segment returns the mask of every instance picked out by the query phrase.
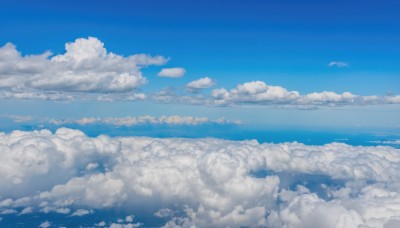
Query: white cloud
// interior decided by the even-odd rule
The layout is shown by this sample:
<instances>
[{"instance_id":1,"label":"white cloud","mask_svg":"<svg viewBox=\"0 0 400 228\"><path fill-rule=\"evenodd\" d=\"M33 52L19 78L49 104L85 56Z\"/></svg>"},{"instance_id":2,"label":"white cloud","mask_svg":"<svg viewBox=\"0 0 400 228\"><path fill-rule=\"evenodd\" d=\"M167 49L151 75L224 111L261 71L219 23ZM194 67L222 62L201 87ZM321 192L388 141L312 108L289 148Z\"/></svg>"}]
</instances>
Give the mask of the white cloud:
<instances>
[{"instance_id":1,"label":"white cloud","mask_svg":"<svg viewBox=\"0 0 400 228\"><path fill-rule=\"evenodd\" d=\"M105 221L102 221L96 224L94 225L97 226L104 227L106 225Z\"/></svg>"},{"instance_id":2,"label":"white cloud","mask_svg":"<svg viewBox=\"0 0 400 228\"><path fill-rule=\"evenodd\" d=\"M92 124L106 124L118 126L129 126L149 124L155 125L156 124L182 125L190 125L213 124L239 124L242 122L239 120L226 120L225 118L221 118L214 120L204 117L180 116L172 115L174 116L166 116L156 117L148 115L143 116L133 117L130 116L124 117L110 117L106 118L94 117L87 117L79 119L65 119L61 120L51 119L49 122L56 125L73 124L85 125Z\"/></svg>"},{"instance_id":3,"label":"white cloud","mask_svg":"<svg viewBox=\"0 0 400 228\"><path fill-rule=\"evenodd\" d=\"M261 144L254 140L246 141L229 141L209 138L203 139L128 137L111 138L103 135L95 138L88 137L79 131L61 128L54 134L46 130L29 132L15 131L9 134L0 133L0 196L0 211L14 210L15 214L30 206L35 211L50 212L65 208L81 209L87 211L111 208L122 208L131 215L145 207L150 214L169 219L165 226L232 227L240 226L297 227L309 227L316 224L320 227L352 227L356 226L383 227L387 224L394 224L400 219L400 150L385 146L374 147L352 146L340 143L333 143L321 146L309 146L298 143ZM87 170L88 164L97 164L101 169Z\"/></svg>"},{"instance_id":4,"label":"white cloud","mask_svg":"<svg viewBox=\"0 0 400 228\"><path fill-rule=\"evenodd\" d=\"M326 91L322 92L315 92L303 95L296 91L289 91L283 87L267 85L264 81L253 81L237 85L237 87L230 90L223 88L213 90L211 94L212 99L206 102L209 104L218 105L238 105L242 104L265 105L269 105L287 107L292 107L296 108L301 107L307 108L325 106L344 106L371 105L394 104L400 104L400 96L387 96L383 97L375 96L363 96L355 95L349 92L345 92L340 94L333 92Z\"/></svg>"},{"instance_id":5,"label":"white cloud","mask_svg":"<svg viewBox=\"0 0 400 228\"><path fill-rule=\"evenodd\" d=\"M300 98L300 94L296 91L289 92L285 88L277 86L270 86L261 81L254 81L240 84L235 88L228 91L224 88L220 89L216 89L212 91L212 96L214 99L215 104L244 103L275 103L292 103Z\"/></svg>"},{"instance_id":6,"label":"white cloud","mask_svg":"<svg viewBox=\"0 0 400 228\"><path fill-rule=\"evenodd\" d=\"M23 209L19 214L20 215L29 214L33 212L33 208L31 207L27 207Z\"/></svg>"},{"instance_id":7,"label":"white cloud","mask_svg":"<svg viewBox=\"0 0 400 228\"><path fill-rule=\"evenodd\" d=\"M125 221L128 222L133 222L133 216L126 216Z\"/></svg>"},{"instance_id":8,"label":"white cloud","mask_svg":"<svg viewBox=\"0 0 400 228\"><path fill-rule=\"evenodd\" d=\"M327 66L332 67L336 67L340 68L349 67L350 65L348 63L339 61L333 61L327 64L329 65Z\"/></svg>"},{"instance_id":9,"label":"white cloud","mask_svg":"<svg viewBox=\"0 0 400 228\"><path fill-rule=\"evenodd\" d=\"M400 145L400 139L396 140L392 140L380 141L369 141L372 143L381 144L396 145Z\"/></svg>"},{"instance_id":10,"label":"white cloud","mask_svg":"<svg viewBox=\"0 0 400 228\"><path fill-rule=\"evenodd\" d=\"M43 228L47 228L51 226L51 223L47 221L44 222L39 225L39 227Z\"/></svg>"},{"instance_id":11,"label":"white cloud","mask_svg":"<svg viewBox=\"0 0 400 228\"><path fill-rule=\"evenodd\" d=\"M146 79L142 75L140 68L150 65L161 65L166 63L167 59L161 56L152 56L141 54L126 57L109 52L104 48L104 44L99 39L92 37L86 38L80 38L72 42L65 45L66 53L51 57L50 51L40 55L30 55L22 56L13 44L9 43L0 48L0 88L6 89L6 92L12 94L8 96L20 94L24 97L28 97L37 93L53 91L54 92L96 92L94 93L124 92L131 91L146 83Z\"/></svg>"},{"instance_id":12,"label":"white cloud","mask_svg":"<svg viewBox=\"0 0 400 228\"><path fill-rule=\"evenodd\" d=\"M163 68L157 75L161 77L178 78L182 77L185 73L187 71L183 68L179 67L174 67L176 68Z\"/></svg>"},{"instance_id":13,"label":"white cloud","mask_svg":"<svg viewBox=\"0 0 400 228\"><path fill-rule=\"evenodd\" d=\"M3 215L11 214L15 214L18 212L16 210L12 209L7 209L3 210L0 214Z\"/></svg>"},{"instance_id":14,"label":"white cloud","mask_svg":"<svg viewBox=\"0 0 400 228\"><path fill-rule=\"evenodd\" d=\"M71 216L82 216L86 215L91 214L91 211L89 210L83 209L80 209L76 210L73 214L72 212Z\"/></svg>"},{"instance_id":15,"label":"white cloud","mask_svg":"<svg viewBox=\"0 0 400 228\"><path fill-rule=\"evenodd\" d=\"M215 85L215 83L212 79L208 77L203 77L205 78L200 78L200 79L189 82L186 86L187 89L194 90L199 90L208 88L214 85Z\"/></svg>"}]
</instances>

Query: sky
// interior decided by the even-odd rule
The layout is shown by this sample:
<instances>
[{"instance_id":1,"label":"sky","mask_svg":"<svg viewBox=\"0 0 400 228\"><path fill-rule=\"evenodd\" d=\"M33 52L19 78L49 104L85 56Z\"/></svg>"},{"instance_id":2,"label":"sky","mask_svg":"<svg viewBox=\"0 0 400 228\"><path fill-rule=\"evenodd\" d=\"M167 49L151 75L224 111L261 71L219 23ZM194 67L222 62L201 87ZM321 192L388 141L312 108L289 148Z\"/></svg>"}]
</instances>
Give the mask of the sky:
<instances>
[{"instance_id":1,"label":"sky","mask_svg":"<svg viewBox=\"0 0 400 228\"><path fill-rule=\"evenodd\" d=\"M400 227L400 2L393 0L204 0L200 1L174 0L0 0L0 227L206 227L322 227Z\"/></svg>"},{"instance_id":2,"label":"sky","mask_svg":"<svg viewBox=\"0 0 400 228\"><path fill-rule=\"evenodd\" d=\"M90 100L91 109L81 114L88 116L100 115L98 109L116 110L110 116L142 115L147 114L159 116L164 114L163 103L169 103L170 110L177 110L169 115L199 115L240 119L249 124L273 125L275 119L288 116L278 123L288 122L287 126L344 127L398 127L398 104L382 105L378 101L375 107L365 107L371 104L356 105L327 104L322 107L310 107L315 111L288 111L271 104L260 104L259 99L243 104L223 101L224 106L241 106L233 109L222 107L215 108L208 102L183 102L180 98L155 99L153 95L158 93L209 97L213 90L220 88L228 90L247 82L261 81L268 85L281 87L289 91L298 91L301 95L329 91L339 94L346 92L360 96L395 96L399 94L400 48L400 17L397 12L400 7L398 1L301 1L222 1L120 1L105 1L5 1L1 10L1 27L0 46L11 42L22 56L39 55L49 51L53 54L46 58L66 53L65 44L80 38L86 39L93 37L103 44L107 51L124 57L141 53L163 57L165 61L154 66L142 67L139 71L147 82L123 91L150 94L144 104L137 102L123 102L118 105ZM52 110L51 113L44 111L49 116L57 118L77 106L86 106L80 98L61 106L53 102L39 102L38 109ZM43 115L26 107L26 103L7 97L13 100L10 108L1 110L2 115L13 115L30 112L36 115ZM184 71L183 76L173 77L158 76L163 68L178 68ZM206 77L211 80L200 88L188 89L188 83ZM47 91L59 92L64 89L53 84L45 86ZM108 94L110 90L96 90L88 93ZM192 103L208 103L203 107L193 107ZM10 103L2 98L2 105L9 107ZM326 114L341 118L325 118ZM292 118L298 114L305 117ZM242 106L257 106L248 108Z\"/></svg>"}]
</instances>

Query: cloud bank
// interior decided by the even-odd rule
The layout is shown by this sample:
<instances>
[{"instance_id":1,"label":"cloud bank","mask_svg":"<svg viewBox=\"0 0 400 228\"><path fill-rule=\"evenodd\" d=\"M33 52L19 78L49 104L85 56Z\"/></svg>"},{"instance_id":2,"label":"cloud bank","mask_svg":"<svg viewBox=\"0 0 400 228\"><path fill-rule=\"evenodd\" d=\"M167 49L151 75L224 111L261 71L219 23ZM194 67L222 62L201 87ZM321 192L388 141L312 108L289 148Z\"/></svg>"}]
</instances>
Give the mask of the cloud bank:
<instances>
[{"instance_id":1,"label":"cloud bank","mask_svg":"<svg viewBox=\"0 0 400 228\"><path fill-rule=\"evenodd\" d=\"M6 89L5 97L8 93L20 98L27 97L30 95L34 98L39 98L34 94L45 94L50 91L54 93L69 92L85 92L106 93L129 92L145 84L146 80L142 75L140 68L151 65L162 65L166 63L167 59L161 56L151 56L143 54L130 55L126 57L107 51L101 41L93 37L88 38L80 38L72 42L65 45L66 53L50 57L52 55L49 51L39 55L22 55L13 44L9 43L0 48L0 88Z\"/></svg>"},{"instance_id":2,"label":"cloud bank","mask_svg":"<svg viewBox=\"0 0 400 228\"><path fill-rule=\"evenodd\" d=\"M105 124L119 126L129 126L149 124L150 125L158 125L162 124L175 125L190 125L213 124L239 124L242 122L239 120L228 120L224 118L221 118L214 120L204 117L180 116L172 115L174 116L164 116L158 117L147 115L143 116L133 117L130 116L124 117L110 117L106 118L96 117L87 117L79 119L65 119L61 120L51 119L49 122L56 125L73 124L87 125L90 124ZM15 117L14 121L25 120L23 117Z\"/></svg>"},{"instance_id":3,"label":"cloud bank","mask_svg":"<svg viewBox=\"0 0 400 228\"><path fill-rule=\"evenodd\" d=\"M111 138L104 135L92 138L76 130L61 128L54 133L46 130L28 132L16 131L9 134L0 133L0 196L0 212L5 216L9 213L60 213L69 216L85 216L106 209L121 209L138 216L142 213L162 219L164 227L192 227L238 227L242 226L257 227L389 227L400 223L400 149L382 146L374 147L352 146L340 143L334 143L321 146L309 146L298 143L260 144L256 141L229 141L209 138L203 139L128 137ZM107 224L100 219L97 224Z\"/></svg>"},{"instance_id":4,"label":"cloud bank","mask_svg":"<svg viewBox=\"0 0 400 228\"><path fill-rule=\"evenodd\" d=\"M333 92L326 91L322 92L315 92L303 95L296 91L289 91L285 88L278 86L271 86L262 81L253 81L237 85L237 87L229 90L222 88L213 90L211 94L212 99L208 102L215 105L238 105L242 104L265 105L270 105L292 107L304 107L333 106L381 105L384 104L400 104L400 96L365 96L355 95L349 92L345 92L340 94Z\"/></svg>"}]
</instances>

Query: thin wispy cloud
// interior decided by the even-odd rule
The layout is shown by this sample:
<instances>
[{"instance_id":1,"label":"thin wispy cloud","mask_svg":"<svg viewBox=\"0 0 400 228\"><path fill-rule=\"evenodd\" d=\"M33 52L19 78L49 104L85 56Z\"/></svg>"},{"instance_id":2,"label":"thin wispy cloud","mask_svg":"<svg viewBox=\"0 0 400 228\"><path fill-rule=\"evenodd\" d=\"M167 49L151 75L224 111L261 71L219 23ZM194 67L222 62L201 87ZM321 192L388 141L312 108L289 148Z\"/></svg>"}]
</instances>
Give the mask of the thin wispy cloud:
<instances>
[{"instance_id":1,"label":"thin wispy cloud","mask_svg":"<svg viewBox=\"0 0 400 228\"><path fill-rule=\"evenodd\" d=\"M327 66L331 67L346 68L351 66L348 64L349 63L338 61L333 61L327 64L329 65Z\"/></svg>"},{"instance_id":2,"label":"thin wispy cloud","mask_svg":"<svg viewBox=\"0 0 400 228\"><path fill-rule=\"evenodd\" d=\"M177 115L169 116L164 116L158 117L147 115L146 116L130 117L132 116L124 117L110 117L106 118L94 117L87 117L79 119L60 119L62 120L52 119L48 122L55 125L75 124L84 125L105 124L119 126L123 126L148 125L159 125L163 124L172 125L191 125L214 124L239 124L242 122L239 120L230 120L223 118L219 118L214 120L204 117L182 116L175 116Z\"/></svg>"}]
</instances>

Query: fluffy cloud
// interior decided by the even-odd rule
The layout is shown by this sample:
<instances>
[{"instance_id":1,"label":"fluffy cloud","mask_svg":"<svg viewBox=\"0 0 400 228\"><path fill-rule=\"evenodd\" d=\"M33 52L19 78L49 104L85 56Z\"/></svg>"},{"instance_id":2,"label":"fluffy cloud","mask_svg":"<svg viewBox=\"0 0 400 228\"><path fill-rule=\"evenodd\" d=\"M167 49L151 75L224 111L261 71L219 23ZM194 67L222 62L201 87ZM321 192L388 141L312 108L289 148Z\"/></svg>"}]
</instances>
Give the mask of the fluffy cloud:
<instances>
[{"instance_id":1,"label":"fluffy cloud","mask_svg":"<svg viewBox=\"0 0 400 228\"><path fill-rule=\"evenodd\" d=\"M329 63L328 66L331 67L336 67L340 68L349 67L349 64L345 62L337 61L333 61Z\"/></svg>"},{"instance_id":2,"label":"fluffy cloud","mask_svg":"<svg viewBox=\"0 0 400 228\"><path fill-rule=\"evenodd\" d=\"M15 131L9 134L0 134L0 179L1 211L5 212L13 210L17 213L29 207L29 212L61 212L73 215L82 215L104 209L121 208L136 215L146 208L148 214L165 219L165 226L232 227L248 226L253 227L309 227L314 224L320 227L382 227L397 223L400 219L400 150L390 147L365 147L334 143L321 146L309 146L298 143L260 144L256 141L230 141L215 139L198 139L127 137L111 138L103 135L95 138L88 137L80 131L62 128L53 133L46 130L29 132Z\"/></svg>"},{"instance_id":3,"label":"fluffy cloud","mask_svg":"<svg viewBox=\"0 0 400 228\"><path fill-rule=\"evenodd\" d=\"M109 52L104 48L104 44L99 39L92 37L86 38L80 38L71 43L65 45L66 53L51 57L51 52L46 52L39 55L31 55L23 56L16 48L13 44L9 43L0 48L0 87L6 89L6 93L17 96L19 96L31 98L35 93L47 95L45 93L51 91L62 92L84 92L107 93L124 92L131 91L146 83L146 79L142 75L140 69L144 66L165 64L167 60L161 56L152 56L141 54L126 57ZM8 95L3 93L3 97Z\"/></svg>"},{"instance_id":4,"label":"fluffy cloud","mask_svg":"<svg viewBox=\"0 0 400 228\"><path fill-rule=\"evenodd\" d=\"M212 99L208 101L210 104L219 105L232 105L247 104L270 105L292 107L305 107L332 106L359 105L395 104L400 104L400 96L388 96L384 97L374 96L363 96L355 95L349 92L338 94L334 92L316 92L304 95L303 95L296 91L289 91L283 87L267 85L264 81L253 81L240 84L237 87L230 90L223 88L213 90L211 94Z\"/></svg>"},{"instance_id":5,"label":"fluffy cloud","mask_svg":"<svg viewBox=\"0 0 400 228\"><path fill-rule=\"evenodd\" d=\"M183 68L177 67L173 68L163 68L157 75L161 77L178 78L182 77L185 73L187 71Z\"/></svg>"},{"instance_id":6,"label":"fluffy cloud","mask_svg":"<svg viewBox=\"0 0 400 228\"><path fill-rule=\"evenodd\" d=\"M165 116L157 117L146 115L147 116L129 117L131 116L119 118L116 117L112 118L112 117L107 118L93 117L77 119L69 119L59 120L51 119L49 123L57 125L69 124L73 124L73 123L82 125L93 124L106 124L118 126L130 126L148 124L162 124L185 125L189 125L212 124L239 124L242 122L238 120L228 120L221 118L215 120L211 120L205 117L179 116Z\"/></svg>"},{"instance_id":7,"label":"fluffy cloud","mask_svg":"<svg viewBox=\"0 0 400 228\"><path fill-rule=\"evenodd\" d=\"M192 90L199 90L208 88L214 85L215 83L212 79L208 77L203 77L205 78L200 78L200 79L189 82L186 86L187 89Z\"/></svg>"},{"instance_id":8,"label":"fluffy cloud","mask_svg":"<svg viewBox=\"0 0 400 228\"><path fill-rule=\"evenodd\" d=\"M270 86L261 81L254 81L240 84L235 88L228 91L225 89L216 89L212 91L212 95L216 104L243 103L259 103L263 102L270 103L292 103L300 98L300 94L296 91L290 92L284 88L277 86Z\"/></svg>"}]
</instances>

